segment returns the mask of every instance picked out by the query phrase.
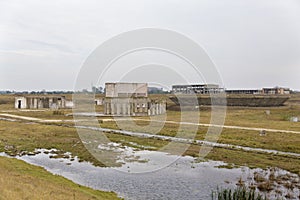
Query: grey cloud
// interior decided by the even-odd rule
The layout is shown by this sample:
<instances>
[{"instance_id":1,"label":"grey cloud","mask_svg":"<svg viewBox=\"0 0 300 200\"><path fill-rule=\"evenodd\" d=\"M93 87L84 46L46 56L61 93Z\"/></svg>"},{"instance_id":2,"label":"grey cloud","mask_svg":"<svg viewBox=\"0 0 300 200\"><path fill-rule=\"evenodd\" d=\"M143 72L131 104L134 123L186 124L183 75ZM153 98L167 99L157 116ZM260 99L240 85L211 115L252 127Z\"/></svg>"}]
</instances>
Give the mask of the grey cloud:
<instances>
[{"instance_id":1,"label":"grey cloud","mask_svg":"<svg viewBox=\"0 0 300 200\"><path fill-rule=\"evenodd\" d=\"M33 0L23 1L0 1L0 90L5 89L23 90L28 89L50 89L54 87L44 71L61 71L55 80L55 88L60 85L62 89L71 89L76 78L76 74L87 56L100 44L115 35L129 30L146 27L167 28L185 34L203 46L217 65L227 88L259 87L280 85L300 89L298 74L300 74L300 23L300 3L296 0L285 1L279 0L247 0L243 1L231 0L192 0L188 1L176 0L155 1L151 0L132 0L124 1L118 0L106 1L102 0L74 1L63 0L43 1ZM24 82L5 81L1 77L5 74L13 74L16 70L25 77L40 77ZM23 58L27 54L31 59Z\"/></svg>"}]
</instances>

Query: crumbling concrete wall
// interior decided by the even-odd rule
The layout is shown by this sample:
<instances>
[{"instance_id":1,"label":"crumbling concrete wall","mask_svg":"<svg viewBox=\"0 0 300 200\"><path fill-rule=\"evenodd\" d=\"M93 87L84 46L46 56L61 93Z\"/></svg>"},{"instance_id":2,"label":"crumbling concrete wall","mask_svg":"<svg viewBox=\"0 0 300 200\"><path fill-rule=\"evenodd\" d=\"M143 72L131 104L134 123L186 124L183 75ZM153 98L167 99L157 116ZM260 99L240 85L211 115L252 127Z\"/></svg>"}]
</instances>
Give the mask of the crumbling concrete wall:
<instances>
[{"instance_id":1,"label":"crumbling concrete wall","mask_svg":"<svg viewBox=\"0 0 300 200\"><path fill-rule=\"evenodd\" d=\"M124 97L148 97L148 84L146 83L106 83L105 86L105 97L111 98Z\"/></svg>"},{"instance_id":2,"label":"crumbling concrete wall","mask_svg":"<svg viewBox=\"0 0 300 200\"><path fill-rule=\"evenodd\" d=\"M104 114L108 115L121 116L140 116L157 115L162 114L166 112L166 102L160 101L161 102L155 101L151 101L148 97L148 87L147 83L106 83L105 88L106 94L105 92L104 107Z\"/></svg>"},{"instance_id":3,"label":"crumbling concrete wall","mask_svg":"<svg viewBox=\"0 0 300 200\"><path fill-rule=\"evenodd\" d=\"M57 96L53 97L45 96L30 96L26 97L16 97L15 100L15 108L18 109L38 109L49 108L53 109L66 108L66 101L64 96Z\"/></svg>"}]
</instances>

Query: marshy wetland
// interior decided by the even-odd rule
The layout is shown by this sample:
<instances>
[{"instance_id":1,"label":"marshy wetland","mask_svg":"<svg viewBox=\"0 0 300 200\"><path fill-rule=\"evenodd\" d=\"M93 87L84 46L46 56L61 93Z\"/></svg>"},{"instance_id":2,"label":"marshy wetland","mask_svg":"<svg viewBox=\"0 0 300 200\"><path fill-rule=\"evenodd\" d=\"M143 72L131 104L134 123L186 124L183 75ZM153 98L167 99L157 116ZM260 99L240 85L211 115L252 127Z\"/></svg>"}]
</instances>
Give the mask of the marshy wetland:
<instances>
[{"instance_id":1,"label":"marshy wetland","mask_svg":"<svg viewBox=\"0 0 300 200\"><path fill-rule=\"evenodd\" d=\"M2 173L0 179L4 185L2 191L6 198L21 196L30 199L48 198L55 193L61 199L92 199L113 199L119 197L127 199L154 199L188 197L188 199L211 199L211 194L219 188L234 188L238 185L243 185L254 190L270 199L299 199L300 151L300 123L290 121L291 116L300 116L300 105L299 96L293 96L285 106L281 107L248 108L244 107L227 107L225 125L219 138L216 145L204 159L198 158L201 144L195 143L196 140L204 140L208 127L204 125L210 123L211 111L209 107L200 107L200 122L196 125L198 129L194 139L182 155L163 152L163 147L170 143L170 139L161 139L164 137L176 137L180 120L180 111L172 110L167 111L167 121L159 133L155 133L155 122L153 131L149 126L149 117L138 117L134 119L137 126L124 125L126 132L150 134L155 134L159 137L139 137L135 135L123 134L117 131L103 131L90 128L85 130L91 135L104 134L111 142L97 146L97 151L109 151L113 152L109 167L91 154L86 148L86 144L79 137L71 114L72 110L31 110L27 111L15 110L13 106L14 96L2 95L0 107L0 150L6 157L0 157L1 167L6 173ZM98 115L97 119L101 128L109 130L120 130L115 119ZM49 179L49 185L58 181L62 184L44 191L39 186ZM157 158L167 161L171 159L162 169L157 169L155 162ZM40 168L26 164L22 161L35 165L41 166L48 171L59 176L53 176ZM80 123L87 127L91 127L91 123L87 120ZM147 173L134 173L148 166ZM15 184L5 182L8 175ZM117 194L101 192L97 190L113 191ZM62 176L77 183L73 185ZM261 135L259 130L266 130L265 134ZM192 131L186 125L186 133ZM96 111L102 111L101 107L97 106ZM29 182L25 180L27 176L31 177ZM27 187L21 187L24 181ZM236 146L250 149L241 149ZM92 136L89 141L94 141ZM82 186L93 188L93 190ZM85 196L80 196L82 192Z\"/></svg>"}]
</instances>

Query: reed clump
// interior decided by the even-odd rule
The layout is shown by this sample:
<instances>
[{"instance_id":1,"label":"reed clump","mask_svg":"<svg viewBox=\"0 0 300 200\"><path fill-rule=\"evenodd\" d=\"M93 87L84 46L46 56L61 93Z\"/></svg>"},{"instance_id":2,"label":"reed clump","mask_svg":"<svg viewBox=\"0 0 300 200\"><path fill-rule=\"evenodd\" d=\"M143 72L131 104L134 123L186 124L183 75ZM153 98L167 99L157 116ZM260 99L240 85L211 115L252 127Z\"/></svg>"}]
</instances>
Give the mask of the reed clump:
<instances>
[{"instance_id":1,"label":"reed clump","mask_svg":"<svg viewBox=\"0 0 300 200\"><path fill-rule=\"evenodd\" d=\"M212 192L212 200L267 200L267 198L258 193L253 189L249 189L244 186L241 186L234 189L219 189L216 191Z\"/></svg>"}]
</instances>

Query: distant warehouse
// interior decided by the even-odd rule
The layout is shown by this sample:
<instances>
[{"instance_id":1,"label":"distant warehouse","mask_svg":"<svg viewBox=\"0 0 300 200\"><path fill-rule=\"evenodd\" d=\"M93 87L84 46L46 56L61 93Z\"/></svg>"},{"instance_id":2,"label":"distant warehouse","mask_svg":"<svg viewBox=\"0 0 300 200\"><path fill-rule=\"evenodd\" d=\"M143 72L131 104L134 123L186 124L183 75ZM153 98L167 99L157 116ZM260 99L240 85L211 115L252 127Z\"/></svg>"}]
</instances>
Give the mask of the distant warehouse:
<instances>
[{"instance_id":1,"label":"distant warehouse","mask_svg":"<svg viewBox=\"0 0 300 200\"><path fill-rule=\"evenodd\" d=\"M262 95L279 95L290 94L290 90L289 88L279 87L266 88L258 89L225 89L218 86L220 85L214 84L193 84L189 85L173 85L172 88L172 93L175 94L213 94L222 92L226 92L228 94L243 94Z\"/></svg>"},{"instance_id":2,"label":"distant warehouse","mask_svg":"<svg viewBox=\"0 0 300 200\"><path fill-rule=\"evenodd\" d=\"M263 94L290 94L290 89L288 88L278 87L275 87L271 88L263 88L262 91Z\"/></svg>"},{"instance_id":3,"label":"distant warehouse","mask_svg":"<svg viewBox=\"0 0 300 200\"><path fill-rule=\"evenodd\" d=\"M289 88L277 87L274 87L272 88L253 89L234 89L226 90L224 91L228 94L247 94L260 95L258 94L267 95L279 95L290 94L290 90Z\"/></svg>"},{"instance_id":4,"label":"distant warehouse","mask_svg":"<svg viewBox=\"0 0 300 200\"><path fill-rule=\"evenodd\" d=\"M219 87L219 85L215 84L194 84L190 85L173 85L172 88L172 93L177 94L204 94L219 93L224 91L224 89Z\"/></svg>"}]
</instances>

